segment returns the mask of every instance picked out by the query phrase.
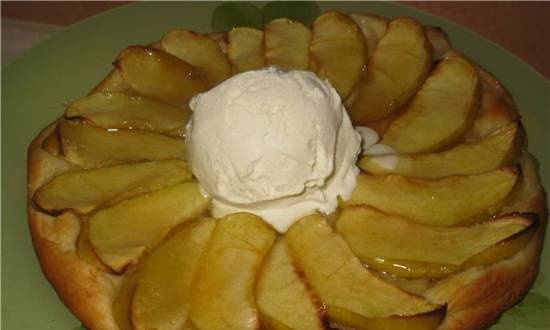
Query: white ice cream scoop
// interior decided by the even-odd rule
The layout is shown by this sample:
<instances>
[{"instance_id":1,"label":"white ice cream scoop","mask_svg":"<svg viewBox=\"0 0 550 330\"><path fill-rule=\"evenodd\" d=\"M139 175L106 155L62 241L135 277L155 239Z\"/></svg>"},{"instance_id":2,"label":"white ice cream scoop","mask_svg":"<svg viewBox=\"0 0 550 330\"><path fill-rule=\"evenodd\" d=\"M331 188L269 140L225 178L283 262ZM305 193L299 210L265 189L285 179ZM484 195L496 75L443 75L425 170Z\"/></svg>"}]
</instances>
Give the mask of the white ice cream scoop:
<instances>
[{"instance_id":1,"label":"white ice cream scoop","mask_svg":"<svg viewBox=\"0 0 550 330\"><path fill-rule=\"evenodd\" d=\"M205 93L195 96L190 103L193 114L187 127L186 138L188 158L191 168L204 192L213 197L214 215L219 216L238 211L244 211L257 214L282 232L300 217L318 211L330 214L337 206L337 195L347 199L355 186L358 169L355 165L361 144L360 135L356 133L337 93L328 81L321 80L311 72L303 71L282 72L273 66L265 69L238 74Z\"/></svg>"}]
</instances>

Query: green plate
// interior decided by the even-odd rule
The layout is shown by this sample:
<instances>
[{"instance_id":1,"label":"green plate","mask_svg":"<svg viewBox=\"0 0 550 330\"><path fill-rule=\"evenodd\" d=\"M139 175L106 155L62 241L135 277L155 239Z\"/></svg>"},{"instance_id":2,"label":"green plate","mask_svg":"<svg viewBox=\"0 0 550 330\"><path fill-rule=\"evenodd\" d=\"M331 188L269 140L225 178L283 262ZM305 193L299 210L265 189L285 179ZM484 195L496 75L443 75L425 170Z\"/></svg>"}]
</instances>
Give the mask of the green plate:
<instances>
[{"instance_id":1,"label":"green plate","mask_svg":"<svg viewBox=\"0 0 550 330\"><path fill-rule=\"evenodd\" d=\"M183 27L205 32L223 28L233 22L251 25L261 24L262 16L271 18L283 14L307 21L321 10L334 9L346 12L370 12L389 17L404 15L415 17L424 24L442 26L455 46L498 77L510 90L520 109L530 142L529 149L539 158L544 185L550 188L550 163L548 127L550 123L550 88L547 80L507 51L463 28L439 18L391 3L364 3L360 2L272 4L261 13L265 3L227 4L215 10L219 3L168 2L164 3L145 2L126 6L82 22L63 31L25 54L2 69L2 287L2 328L9 330L68 330L79 328L80 324L61 303L41 272L31 244L26 215L26 148L40 130L62 114L67 103L84 95L109 72L113 60L121 49L131 44L144 44L158 39L171 28ZM522 303L508 312L494 329L525 329L550 328L549 243L546 239L540 275L534 288ZM240 16L238 12L246 12L245 17Z\"/></svg>"}]
</instances>

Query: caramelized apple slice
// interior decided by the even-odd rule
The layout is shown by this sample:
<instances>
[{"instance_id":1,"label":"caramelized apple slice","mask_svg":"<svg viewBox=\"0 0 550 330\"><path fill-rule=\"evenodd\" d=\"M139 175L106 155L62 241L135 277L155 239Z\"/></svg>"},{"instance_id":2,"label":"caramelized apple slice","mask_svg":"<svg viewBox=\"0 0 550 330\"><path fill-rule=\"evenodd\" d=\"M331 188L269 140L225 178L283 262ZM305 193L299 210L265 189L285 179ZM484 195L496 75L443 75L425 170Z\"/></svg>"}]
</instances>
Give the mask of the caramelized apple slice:
<instances>
[{"instance_id":1,"label":"caramelized apple slice","mask_svg":"<svg viewBox=\"0 0 550 330\"><path fill-rule=\"evenodd\" d=\"M345 242L338 234L334 233L328 223L319 215L314 215L302 219L291 227L285 236L287 242L299 268L303 271L307 280L323 302L327 307L329 317L335 322L345 326L360 329L435 329L443 318L445 309L431 303L418 296L407 293L392 285L387 283L364 268Z\"/></svg>"},{"instance_id":2,"label":"caramelized apple slice","mask_svg":"<svg viewBox=\"0 0 550 330\"><path fill-rule=\"evenodd\" d=\"M206 248L207 244L216 225L216 221L212 219L202 219L197 222L183 228L149 255L139 266L142 270L131 302L131 321L136 330L162 329L167 330L180 330L188 319L191 286L200 260Z\"/></svg>"},{"instance_id":3,"label":"caramelized apple slice","mask_svg":"<svg viewBox=\"0 0 550 330\"><path fill-rule=\"evenodd\" d=\"M400 153L420 153L431 152L456 142L471 125L476 114L479 103L479 81L476 69L464 58L457 56L449 56L442 60L435 68L411 102L403 114L393 121L382 139L382 143L391 146Z\"/></svg>"},{"instance_id":4,"label":"caramelized apple slice","mask_svg":"<svg viewBox=\"0 0 550 330\"><path fill-rule=\"evenodd\" d=\"M49 211L60 211L70 209L82 214L86 214L103 205L114 202L140 194L149 192L184 181L192 179L192 174L186 162L181 160L165 160L121 165L86 171L79 171L67 173L56 177L47 184L38 189L33 200L43 209Z\"/></svg>"},{"instance_id":5,"label":"caramelized apple slice","mask_svg":"<svg viewBox=\"0 0 550 330\"><path fill-rule=\"evenodd\" d=\"M91 245L89 238L89 226L87 222L81 222L81 229L76 246L77 256L95 267L105 272L110 272L110 269L104 264L101 261L95 253Z\"/></svg>"},{"instance_id":6,"label":"caramelized apple slice","mask_svg":"<svg viewBox=\"0 0 550 330\"><path fill-rule=\"evenodd\" d=\"M135 90L142 95L155 99L178 105L186 105L193 96L207 89L207 84L206 80L201 73L197 71L194 67L174 56L156 49L139 46L133 46L125 49L121 52L115 62L115 66L119 69L125 81Z\"/></svg>"},{"instance_id":7,"label":"caramelized apple slice","mask_svg":"<svg viewBox=\"0 0 550 330\"><path fill-rule=\"evenodd\" d=\"M195 327L200 330L236 330L259 329L259 321L254 300L254 283L262 264L274 241L276 234L261 218L247 213L235 213L227 216L218 222L197 273L195 281L191 289L191 306L190 317Z\"/></svg>"},{"instance_id":8,"label":"caramelized apple slice","mask_svg":"<svg viewBox=\"0 0 550 330\"><path fill-rule=\"evenodd\" d=\"M358 164L362 170L375 174L384 174L393 173L410 177L427 178L439 178L451 175L466 175L479 174L497 169L507 165L517 157L523 146L523 132L517 123L512 123L494 132L489 136L479 141L459 144L452 148L441 152L415 155L379 155L362 157Z\"/></svg>"},{"instance_id":9,"label":"caramelized apple slice","mask_svg":"<svg viewBox=\"0 0 550 330\"><path fill-rule=\"evenodd\" d=\"M265 57L268 65L276 65L285 70L307 70L309 66L309 48L312 35L311 30L299 22L295 22L285 18L279 18L270 22L264 27L265 41Z\"/></svg>"},{"instance_id":10,"label":"caramelized apple slice","mask_svg":"<svg viewBox=\"0 0 550 330\"><path fill-rule=\"evenodd\" d=\"M461 266L473 257L505 240L509 239L513 236L527 230L534 225L533 220L527 217L514 216L500 217L494 220L465 227L439 228L415 223L399 216L389 215L368 207L353 207L344 209L336 223L336 230L347 242L357 257L370 267L379 270L387 271L389 267L382 267L374 260L379 259L389 260L396 265L401 261L413 261L412 265L422 269L423 263L429 263L432 268L436 265L441 268L447 265L456 266ZM398 270L399 276L414 277L426 273L415 269L408 271L405 266L402 270ZM395 273L394 269L399 267L389 268L390 273ZM446 271L441 274L430 274L431 276L438 275L446 275Z\"/></svg>"},{"instance_id":11,"label":"caramelized apple slice","mask_svg":"<svg viewBox=\"0 0 550 330\"><path fill-rule=\"evenodd\" d=\"M265 67L266 63L264 56L264 32L257 29L245 27L238 28L235 28L228 32L228 49L227 54L232 66L233 74L250 70L256 70Z\"/></svg>"},{"instance_id":12,"label":"caramelized apple slice","mask_svg":"<svg viewBox=\"0 0 550 330\"><path fill-rule=\"evenodd\" d=\"M178 136L183 136L185 132L185 126L191 113L187 105L181 108L165 103L160 102L141 96L130 96L120 92L100 92L88 96L71 103L67 109L65 116L69 118L77 117L83 118L97 126L108 128L122 128L146 130L170 134Z\"/></svg>"},{"instance_id":13,"label":"caramelized apple slice","mask_svg":"<svg viewBox=\"0 0 550 330\"><path fill-rule=\"evenodd\" d=\"M197 217L207 210L210 201L199 192L198 184L194 182L184 182L166 188L125 200L111 207L100 210L90 217L89 221L90 227L90 241L98 257L108 266L116 272L123 271L128 265L135 264L142 254L157 244L171 230L178 225L186 223Z\"/></svg>"},{"instance_id":14,"label":"caramelized apple slice","mask_svg":"<svg viewBox=\"0 0 550 330\"><path fill-rule=\"evenodd\" d=\"M65 158L71 162L88 169L108 166L117 164L147 160L156 160L172 158L185 158L185 144L183 139L175 138L152 132L137 130L115 129L105 129L77 121L61 120L58 127L61 137L62 147Z\"/></svg>"},{"instance_id":15,"label":"caramelized apple slice","mask_svg":"<svg viewBox=\"0 0 550 330\"><path fill-rule=\"evenodd\" d=\"M452 51L452 46L445 32L439 27L428 26L423 29L425 29L425 33L432 47L433 51L433 57L434 61L440 60L445 57L448 52Z\"/></svg>"},{"instance_id":16,"label":"caramelized apple slice","mask_svg":"<svg viewBox=\"0 0 550 330\"><path fill-rule=\"evenodd\" d=\"M426 37L422 26L414 19L401 17L394 20L389 24L388 30L377 46L368 64L365 77L357 84L350 98L346 101L347 107L353 122L357 125L364 125L388 117L408 102L417 92L429 72L432 62L432 51Z\"/></svg>"},{"instance_id":17,"label":"caramelized apple slice","mask_svg":"<svg viewBox=\"0 0 550 330\"><path fill-rule=\"evenodd\" d=\"M386 33L388 28L388 24L387 20L381 17L375 15L365 14L350 14L350 16L353 20L359 27L365 38L367 45L367 55L369 59L372 56L379 42L383 37Z\"/></svg>"},{"instance_id":18,"label":"caramelized apple slice","mask_svg":"<svg viewBox=\"0 0 550 330\"><path fill-rule=\"evenodd\" d=\"M287 244L284 240L280 240L273 247L266 259L258 278L255 291L256 301L260 314L261 323L268 329L279 330L319 330L326 329L323 324L324 311L316 297L310 292L303 278L298 273L288 249Z\"/></svg>"},{"instance_id":19,"label":"caramelized apple slice","mask_svg":"<svg viewBox=\"0 0 550 330\"><path fill-rule=\"evenodd\" d=\"M218 43L207 37L188 30L172 30L164 35L161 41L163 49L169 53L196 67L204 73L211 86L215 86L227 78L231 75L231 68L230 64L220 48Z\"/></svg>"},{"instance_id":20,"label":"caramelized apple slice","mask_svg":"<svg viewBox=\"0 0 550 330\"><path fill-rule=\"evenodd\" d=\"M359 79L367 58L367 48L364 36L355 22L347 16L337 12L326 12L317 18L312 25L313 34L310 47L311 56L314 63L313 66L319 77L328 79L339 93L343 100L347 97L355 84Z\"/></svg>"},{"instance_id":21,"label":"caramelized apple slice","mask_svg":"<svg viewBox=\"0 0 550 330\"><path fill-rule=\"evenodd\" d=\"M424 224L443 227L453 226L482 219L496 213L513 189L520 175L519 167L508 167L478 175L464 176L451 176L438 179L419 179L407 178L393 174L378 176L359 174L357 185L349 200L343 202L343 206L358 205L370 205L384 212L403 216Z\"/></svg>"},{"instance_id":22,"label":"caramelized apple slice","mask_svg":"<svg viewBox=\"0 0 550 330\"><path fill-rule=\"evenodd\" d=\"M102 81L94 88L90 94L104 92L123 92L128 95L137 95L137 92L127 83L122 74L116 67L108 74L106 78Z\"/></svg>"}]
</instances>

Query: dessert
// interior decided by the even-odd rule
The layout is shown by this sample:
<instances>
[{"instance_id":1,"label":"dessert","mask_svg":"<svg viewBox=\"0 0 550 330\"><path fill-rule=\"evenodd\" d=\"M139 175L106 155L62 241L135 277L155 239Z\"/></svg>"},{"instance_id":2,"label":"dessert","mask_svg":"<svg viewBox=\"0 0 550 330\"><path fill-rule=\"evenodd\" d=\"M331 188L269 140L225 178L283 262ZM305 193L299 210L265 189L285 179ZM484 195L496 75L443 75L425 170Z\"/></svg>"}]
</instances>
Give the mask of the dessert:
<instances>
[{"instance_id":1,"label":"dessert","mask_svg":"<svg viewBox=\"0 0 550 330\"><path fill-rule=\"evenodd\" d=\"M116 58L114 70L89 95L71 104L63 117L43 130L29 147L29 221L35 248L45 275L71 310L90 330L169 329L441 329L476 329L488 326L527 292L537 273L547 211L535 159L527 151L524 131L511 97L496 79L452 48L444 33L409 18L384 19L377 16L326 12L309 27L286 19L273 20L262 30L238 27L224 34L201 35L185 30L173 30L153 45L128 47Z\"/></svg>"}]
</instances>

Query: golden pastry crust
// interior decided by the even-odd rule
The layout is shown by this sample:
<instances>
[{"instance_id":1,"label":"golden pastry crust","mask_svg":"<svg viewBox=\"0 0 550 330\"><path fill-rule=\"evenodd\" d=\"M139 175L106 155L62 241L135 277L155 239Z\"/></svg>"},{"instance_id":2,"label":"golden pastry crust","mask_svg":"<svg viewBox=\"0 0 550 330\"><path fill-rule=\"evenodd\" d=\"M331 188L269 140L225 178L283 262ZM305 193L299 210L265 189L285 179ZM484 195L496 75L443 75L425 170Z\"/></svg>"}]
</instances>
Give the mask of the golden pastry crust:
<instances>
[{"instance_id":1,"label":"golden pastry crust","mask_svg":"<svg viewBox=\"0 0 550 330\"><path fill-rule=\"evenodd\" d=\"M120 328L115 321L112 305L119 292L125 275L117 276L96 267L79 257L76 247L81 230L81 218L69 212L54 216L45 213L34 204L32 199L36 190L57 175L78 168L62 158L51 154L43 146L44 141L55 129L57 121L43 130L28 148L28 207L29 225L34 246L43 271L65 305L91 330L115 330ZM522 183L518 187L517 197L503 211L518 212L535 212L540 219L537 231L528 244L512 257L486 267L478 266L450 276L437 282L423 294L427 299L437 304L447 304L447 314L438 330L463 330L484 328L496 322L500 314L519 300L531 286L538 272L539 258L547 220L545 193L541 186L535 159L524 150L522 165L524 172ZM502 100L509 106L504 109L494 108L487 118L517 120L514 103L509 94L492 75L480 69L483 92ZM431 30L428 35L439 57L452 50L445 35L438 30ZM117 78L116 74L111 74L98 88Z\"/></svg>"},{"instance_id":2,"label":"golden pastry crust","mask_svg":"<svg viewBox=\"0 0 550 330\"><path fill-rule=\"evenodd\" d=\"M38 187L47 182L56 175L68 171L72 166L60 158L51 155L41 147L44 140L55 128L55 123L43 130L30 146L28 152L28 209L29 223L33 244L43 272L48 280L56 290L63 303L90 329L107 330L119 329L114 320L111 306L121 282L121 278L100 271L79 257L76 250L76 243L80 233L81 225L78 217L68 212L55 217L43 213L34 206L31 199Z\"/></svg>"}]
</instances>

